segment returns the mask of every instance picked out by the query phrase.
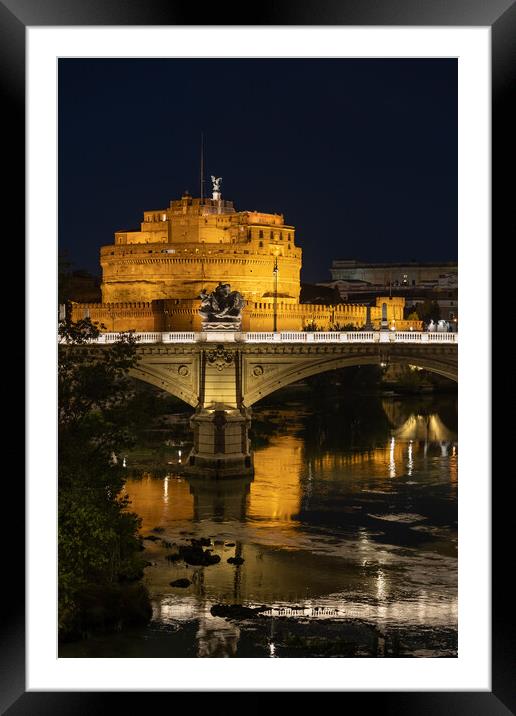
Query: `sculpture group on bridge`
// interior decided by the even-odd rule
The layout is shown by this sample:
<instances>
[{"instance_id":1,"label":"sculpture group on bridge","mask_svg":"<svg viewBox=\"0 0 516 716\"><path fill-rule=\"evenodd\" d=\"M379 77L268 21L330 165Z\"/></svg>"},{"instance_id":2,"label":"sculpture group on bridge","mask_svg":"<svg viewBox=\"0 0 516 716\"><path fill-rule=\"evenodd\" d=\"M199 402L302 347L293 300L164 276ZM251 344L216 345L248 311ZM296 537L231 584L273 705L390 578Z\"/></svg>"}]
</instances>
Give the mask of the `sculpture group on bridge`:
<instances>
[{"instance_id":1,"label":"sculpture group on bridge","mask_svg":"<svg viewBox=\"0 0 516 716\"><path fill-rule=\"evenodd\" d=\"M237 291L231 291L231 284L219 282L216 288L210 294L204 288L200 294L201 304L199 312L203 320L203 328L213 328L228 324L235 328L240 327L241 317L241 312L244 306L244 300L242 295Z\"/></svg>"},{"instance_id":2,"label":"sculpture group on bridge","mask_svg":"<svg viewBox=\"0 0 516 716\"><path fill-rule=\"evenodd\" d=\"M449 332L453 329L450 323L442 319L435 323L433 319L431 319L427 327L428 332Z\"/></svg>"}]
</instances>

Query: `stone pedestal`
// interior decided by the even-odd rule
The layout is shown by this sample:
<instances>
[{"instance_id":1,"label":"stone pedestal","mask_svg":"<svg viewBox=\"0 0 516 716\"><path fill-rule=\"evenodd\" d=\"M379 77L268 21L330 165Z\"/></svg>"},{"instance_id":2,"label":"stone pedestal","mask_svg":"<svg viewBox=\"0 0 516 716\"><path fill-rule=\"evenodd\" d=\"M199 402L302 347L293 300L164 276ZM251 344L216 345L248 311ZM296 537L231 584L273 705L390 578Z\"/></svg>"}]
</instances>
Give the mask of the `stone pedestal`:
<instances>
[{"instance_id":1,"label":"stone pedestal","mask_svg":"<svg viewBox=\"0 0 516 716\"><path fill-rule=\"evenodd\" d=\"M226 321L222 320L214 321L202 321L201 326L201 332L221 332L230 331L241 332L241 320L239 317L238 320L230 320Z\"/></svg>"},{"instance_id":2,"label":"stone pedestal","mask_svg":"<svg viewBox=\"0 0 516 716\"><path fill-rule=\"evenodd\" d=\"M251 421L248 412L243 409L226 408L216 405L214 409L200 408L192 417L190 422L194 432L194 445L188 459L186 470L187 474L215 478L246 476L253 475L254 471L248 431Z\"/></svg>"}]
</instances>

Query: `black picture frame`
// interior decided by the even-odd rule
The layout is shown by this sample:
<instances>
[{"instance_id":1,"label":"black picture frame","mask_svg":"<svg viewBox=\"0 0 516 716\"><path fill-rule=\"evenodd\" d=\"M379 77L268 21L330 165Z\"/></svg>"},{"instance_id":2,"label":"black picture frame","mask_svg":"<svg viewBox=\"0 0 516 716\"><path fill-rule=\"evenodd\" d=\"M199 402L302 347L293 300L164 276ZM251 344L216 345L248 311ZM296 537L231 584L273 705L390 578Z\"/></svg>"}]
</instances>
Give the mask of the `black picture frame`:
<instances>
[{"instance_id":1,"label":"black picture frame","mask_svg":"<svg viewBox=\"0 0 516 716\"><path fill-rule=\"evenodd\" d=\"M493 229L494 247L501 245L506 227L513 226L514 185L506 178L513 174L510 150L516 117L510 102L511 84L513 91L516 66L516 5L513 0L419 0L359 0L304 0L265 0L255 5L242 4L231 10L215 3L208 7L169 0L0 0L0 84L6 110L3 114L4 136L15 149L14 161L10 163L7 205L21 216L25 214L25 31L28 26L147 25L276 25L490 26L492 34L492 145ZM516 713L516 646L511 637L510 621L514 610L513 593L505 588L506 553L503 545L510 542L510 518L504 519L503 512L509 508L506 494L495 483L493 487L492 692L352 692L345 695L347 708L352 698L360 708L378 708L386 714L439 714L498 715ZM22 714L101 713L114 708L113 693L75 692L25 692L25 612L23 598L24 568L19 556L24 553L20 538L15 557L9 567L9 589L16 583L17 598L12 602L2 638L2 683L0 687L2 713L17 716ZM17 528L24 522L24 484L20 478L9 502L9 510L15 512ZM142 708L150 693L138 692L130 695L133 710ZM498 441L508 438L511 424L499 428ZM493 313L493 332L502 320ZM508 279L507 268L501 274Z\"/></svg>"}]
</instances>

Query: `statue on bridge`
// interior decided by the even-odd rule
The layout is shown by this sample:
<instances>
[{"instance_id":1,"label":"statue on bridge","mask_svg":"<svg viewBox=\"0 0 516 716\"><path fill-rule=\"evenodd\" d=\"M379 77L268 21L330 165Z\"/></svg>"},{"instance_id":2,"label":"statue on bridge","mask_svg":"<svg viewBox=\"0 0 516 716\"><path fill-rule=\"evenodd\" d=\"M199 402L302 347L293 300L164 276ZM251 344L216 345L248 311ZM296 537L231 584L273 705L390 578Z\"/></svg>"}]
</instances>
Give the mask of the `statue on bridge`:
<instances>
[{"instance_id":1,"label":"statue on bridge","mask_svg":"<svg viewBox=\"0 0 516 716\"><path fill-rule=\"evenodd\" d=\"M199 312L203 320L202 325L202 330L240 330L241 326L241 312L245 303L242 295L237 291L231 291L230 284L219 282L218 286L210 294L204 288L200 294L201 304Z\"/></svg>"}]
</instances>

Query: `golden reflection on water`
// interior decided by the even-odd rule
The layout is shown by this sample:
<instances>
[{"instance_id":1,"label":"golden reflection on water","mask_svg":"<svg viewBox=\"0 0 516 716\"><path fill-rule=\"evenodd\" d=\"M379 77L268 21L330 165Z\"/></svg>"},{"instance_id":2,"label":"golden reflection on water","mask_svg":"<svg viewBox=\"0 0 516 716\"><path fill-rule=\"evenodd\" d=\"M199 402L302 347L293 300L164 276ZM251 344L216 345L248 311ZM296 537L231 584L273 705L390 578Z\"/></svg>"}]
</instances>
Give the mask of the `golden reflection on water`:
<instances>
[{"instance_id":1,"label":"golden reflection on water","mask_svg":"<svg viewBox=\"0 0 516 716\"><path fill-rule=\"evenodd\" d=\"M169 564L164 557L171 551L160 542L145 542L145 556L152 564L144 573L154 606L154 617L160 624L197 619L196 641L200 657L235 656L240 634L238 626L210 614L211 603L251 603L271 605L271 616L275 610L301 609L306 618L361 618L387 622L454 625L457 615L456 572L447 550L435 554L430 567L423 551L404 556L374 542L366 528L358 527L355 535L312 535L300 521L303 505L314 491L352 495L362 492L395 495L400 481L425 479L427 461L431 460L444 479L449 479L451 498L457 495L457 437L435 416L410 416L381 446L360 450L317 449L314 454L306 441L292 433L274 436L267 445L255 450L255 479L213 481L180 477L172 473L161 479L148 474L127 481L126 490L132 502L131 508L142 518L142 535L147 535L156 527L163 528L162 538L175 544L187 542L190 536L212 538L211 552L220 556L220 563L209 568L190 567L182 562ZM185 591L171 588L170 581L187 577L192 583ZM238 556L245 560L241 567L227 563L228 558ZM442 468L436 467L442 457L447 459ZM397 572L406 570L402 581Z\"/></svg>"},{"instance_id":2,"label":"golden reflection on water","mask_svg":"<svg viewBox=\"0 0 516 716\"><path fill-rule=\"evenodd\" d=\"M260 520L265 527L270 522L280 522L294 526L294 516L299 513L302 498L301 477L305 468L304 455L304 445L301 439L291 435L285 435L272 440L270 445L256 452L254 457L255 473L255 478L251 486L248 513L249 519Z\"/></svg>"},{"instance_id":3,"label":"golden reflection on water","mask_svg":"<svg viewBox=\"0 0 516 716\"><path fill-rule=\"evenodd\" d=\"M187 479L171 474L162 479L156 479L148 472L140 479L127 481L126 490L132 503L132 509L142 517L142 532L168 522L196 522L204 520L222 521L226 520L251 521L258 527L280 526L284 529L295 529L304 496L311 491L311 484L315 474L318 481L340 481L352 474L354 478L348 485L349 492L359 491L379 478L384 479L382 491L396 490L396 477L405 476L412 478L416 461L428 456L429 447L448 459L450 483L456 485L458 477L457 444L447 439L455 437L436 416L427 416L424 424L432 426L432 433L440 442L421 439L421 421L409 419L383 446L354 452L319 451L315 456L307 457L304 440L293 435L285 435L272 438L270 444L256 451L254 456L255 472L254 479L242 480L209 481L201 479Z\"/></svg>"},{"instance_id":4,"label":"golden reflection on water","mask_svg":"<svg viewBox=\"0 0 516 716\"><path fill-rule=\"evenodd\" d=\"M443 422L437 414L424 415L412 415L402 425L394 431L394 435L398 438L406 440L422 440L434 442L449 441L457 440L457 434L447 428Z\"/></svg>"},{"instance_id":5,"label":"golden reflection on water","mask_svg":"<svg viewBox=\"0 0 516 716\"><path fill-rule=\"evenodd\" d=\"M415 453L423 449L422 445L411 445L392 437L386 445L361 451L345 453L337 453L330 451L325 452L314 458L312 462L318 473L318 479L340 479L341 472L352 467L361 467L364 473L364 477L376 478L387 477L394 478L398 474L404 474L410 462L412 468ZM360 484L355 486L360 490ZM387 484L386 489L390 489Z\"/></svg>"},{"instance_id":6,"label":"golden reflection on water","mask_svg":"<svg viewBox=\"0 0 516 716\"><path fill-rule=\"evenodd\" d=\"M142 531L144 532L169 521L192 521L194 514L194 507L193 500L188 483L183 479L172 476L167 476L163 479L157 479L149 473L145 473L140 479L131 479L126 482L126 491L131 501L130 509L136 512L142 519Z\"/></svg>"}]
</instances>

